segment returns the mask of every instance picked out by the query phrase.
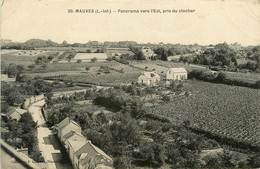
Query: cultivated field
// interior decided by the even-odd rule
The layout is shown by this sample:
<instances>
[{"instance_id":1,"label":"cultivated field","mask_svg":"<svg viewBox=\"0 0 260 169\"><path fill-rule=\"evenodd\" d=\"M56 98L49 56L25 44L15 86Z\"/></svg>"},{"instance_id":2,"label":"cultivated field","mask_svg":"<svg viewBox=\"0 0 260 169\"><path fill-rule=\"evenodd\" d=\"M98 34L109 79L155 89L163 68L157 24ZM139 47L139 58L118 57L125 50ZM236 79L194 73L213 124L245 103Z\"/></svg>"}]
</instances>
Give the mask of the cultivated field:
<instances>
[{"instance_id":1,"label":"cultivated field","mask_svg":"<svg viewBox=\"0 0 260 169\"><path fill-rule=\"evenodd\" d=\"M46 69L42 70L44 69L34 70L33 70L29 72L40 73L49 72L66 71L85 71L85 68L88 67L90 68L90 70L94 68L94 69L98 67L98 69L102 66L118 65L119 63L111 61L112 62L93 62L95 63L90 62L74 63L64 63L48 64Z\"/></svg>"},{"instance_id":2,"label":"cultivated field","mask_svg":"<svg viewBox=\"0 0 260 169\"><path fill-rule=\"evenodd\" d=\"M34 64L38 56L44 55L48 57L50 54L55 53L54 51L50 52L51 51L35 50L1 50L1 62L3 62L7 65L13 63L19 65L17 64L23 65L26 67L29 65Z\"/></svg>"},{"instance_id":3,"label":"cultivated field","mask_svg":"<svg viewBox=\"0 0 260 169\"><path fill-rule=\"evenodd\" d=\"M79 83L89 84L100 85L117 85L129 83L133 82L137 82L137 79L140 74L141 73L136 72L130 73L124 73L112 72L108 74L93 74L89 72L89 73L74 74L56 75L49 74L48 78L46 79L50 80L54 80L71 81Z\"/></svg>"},{"instance_id":4,"label":"cultivated field","mask_svg":"<svg viewBox=\"0 0 260 169\"><path fill-rule=\"evenodd\" d=\"M260 106L259 102L260 98L260 90L252 89L244 87L231 86L219 84L208 83L194 80L190 80L185 85L185 89L192 92L191 96L181 99L172 101L166 104L149 109L150 112L170 117L175 124L179 124L189 120L191 127L210 132L217 135L237 140L238 141L260 146L260 125L259 121L260 117Z\"/></svg>"}]
</instances>

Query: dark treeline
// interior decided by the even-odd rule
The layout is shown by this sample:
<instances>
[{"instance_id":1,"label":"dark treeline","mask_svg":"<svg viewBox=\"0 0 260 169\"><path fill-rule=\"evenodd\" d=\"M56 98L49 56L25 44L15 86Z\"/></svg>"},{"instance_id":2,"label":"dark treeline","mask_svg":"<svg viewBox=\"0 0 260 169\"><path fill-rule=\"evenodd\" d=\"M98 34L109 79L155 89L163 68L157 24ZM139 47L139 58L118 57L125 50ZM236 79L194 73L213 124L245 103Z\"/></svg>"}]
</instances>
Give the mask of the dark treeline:
<instances>
[{"instance_id":1,"label":"dark treeline","mask_svg":"<svg viewBox=\"0 0 260 169\"><path fill-rule=\"evenodd\" d=\"M232 49L228 44L224 43L223 44L219 44L212 48L206 50L202 53L197 55L185 57L183 56L180 57L180 61L186 62L189 63L199 64L213 66L219 66L220 68L224 68L229 70L230 71L237 71L237 69L250 69L248 70L259 72L260 66L260 46L258 46L254 47L242 52ZM238 64L238 59L242 59L240 58L247 59L247 62L242 64ZM239 53L245 53L241 56L242 54Z\"/></svg>"},{"instance_id":2,"label":"dark treeline","mask_svg":"<svg viewBox=\"0 0 260 169\"><path fill-rule=\"evenodd\" d=\"M209 71L195 70L194 70L190 72L189 73L188 77L191 78L195 78L199 80L208 81L206 82L220 83L230 85L240 86L244 87L248 87L253 88L260 89L260 81L252 82L245 80L240 80L228 78L229 77L225 74L227 73L221 72L217 73L213 73Z\"/></svg>"}]
</instances>

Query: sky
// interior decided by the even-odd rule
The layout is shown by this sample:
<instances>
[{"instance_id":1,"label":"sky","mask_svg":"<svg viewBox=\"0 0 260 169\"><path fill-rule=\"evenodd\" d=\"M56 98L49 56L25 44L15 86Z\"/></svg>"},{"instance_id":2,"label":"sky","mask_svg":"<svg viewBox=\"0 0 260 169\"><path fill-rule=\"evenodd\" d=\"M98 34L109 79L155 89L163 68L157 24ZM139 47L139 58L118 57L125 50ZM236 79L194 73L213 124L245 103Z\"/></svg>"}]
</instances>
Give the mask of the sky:
<instances>
[{"instance_id":1,"label":"sky","mask_svg":"<svg viewBox=\"0 0 260 169\"><path fill-rule=\"evenodd\" d=\"M1 9L1 38L21 42L31 39L48 39L60 43L65 40L69 43L85 43L91 40L96 40L101 42L108 41L123 41L127 40L142 43L157 43L161 42L166 43L192 44L197 43L203 45L215 44L224 42L231 43L237 42L243 45L256 45L260 44L260 0L130 0L119 1L117 0L20 0L4 0ZM95 9L99 10L106 9L111 9L111 11L126 10L143 10L160 9L162 11L167 9L171 10L190 9L196 12L184 13L124 13L112 12L111 14L103 13L98 14L94 13L68 13L68 9Z\"/></svg>"}]
</instances>

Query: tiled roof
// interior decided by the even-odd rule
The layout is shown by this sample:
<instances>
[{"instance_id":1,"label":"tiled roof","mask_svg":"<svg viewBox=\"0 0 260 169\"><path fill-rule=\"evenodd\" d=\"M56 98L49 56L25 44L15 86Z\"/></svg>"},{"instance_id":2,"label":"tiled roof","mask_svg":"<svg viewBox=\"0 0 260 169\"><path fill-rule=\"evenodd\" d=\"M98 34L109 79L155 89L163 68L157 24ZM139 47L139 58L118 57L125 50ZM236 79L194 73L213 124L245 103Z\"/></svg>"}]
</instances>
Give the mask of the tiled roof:
<instances>
[{"instance_id":1,"label":"tiled roof","mask_svg":"<svg viewBox=\"0 0 260 169\"><path fill-rule=\"evenodd\" d=\"M84 146L87 142L85 139L85 141L79 140L75 140L69 139L67 140L70 145L70 148L71 146L74 151L75 152L76 152Z\"/></svg>"},{"instance_id":2,"label":"tiled roof","mask_svg":"<svg viewBox=\"0 0 260 169\"><path fill-rule=\"evenodd\" d=\"M144 72L143 75L147 78L149 79L154 78L160 78L160 76L155 72Z\"/></svg>"},{"instance_id":3,"label":"tiled roof","mask_svg":"<svg viewBox=\"0 0 260 169\"><path fill-rule=\"evenodd\" d=\"M69 138L74 135L78 135L78 136L82 137L83 140L87 140L86 139L82 134L72 130L66 134L62 137L62 141L63 140L71 139Z\"/></svg>"},{"instance_id":4,"label":"tiled roof","mask_svg":"<svg viewBox=\"0 0 260 169\"><path fill-rule=\"evenodd\" d=\"M72 120L68 117L65 118L65 119L60 122L57 126L58 129L61 129L66 126L70 123L72 123L80 127L76 122Z\"/></svg>"},{"instance_id":5,"label":"tiled roof","mask_svg":"<svg viewBox=\"0 0 260 169\"><path fill-rule=\"evenodd\" d=\"M14 113L20 114L21 115L25 113L26 111L27 113L27 110L21 109L15 107L12 107L8 108L6 115L8 117L12 115Z\"/></svg>"}]
</instances>

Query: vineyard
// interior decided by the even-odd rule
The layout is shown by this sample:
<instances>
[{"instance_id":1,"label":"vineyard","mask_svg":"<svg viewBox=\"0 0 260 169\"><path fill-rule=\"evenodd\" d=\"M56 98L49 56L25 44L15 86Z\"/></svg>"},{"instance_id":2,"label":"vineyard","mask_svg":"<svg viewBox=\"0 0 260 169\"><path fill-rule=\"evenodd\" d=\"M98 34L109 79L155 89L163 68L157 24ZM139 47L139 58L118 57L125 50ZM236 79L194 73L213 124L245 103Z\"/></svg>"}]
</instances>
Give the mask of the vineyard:
<instances>
[{"instance_id":1,"label":"vineyard","mask_svg":"<svg viewBox=\"0 0 260 169\"><path fill-rule=\"evenodd\" d=\"M97 77L101 83L101 84L106 85L112 84L114 85L118 85L124 83L124 84L127 83L137 82L138 76L141 74L138 72L134 72L132 73L114 73L98 75Z\"/></svg>"},{"instance_id":2,"label":"vineyard","mask_svg":"<svg viewBox=\"0 0 260 169\"><path fill-rule=\"evenodd\" d=\"M12 63L17 64L23 65L27 66L31 64L34 64L36 59L37 59L37 56L23 56L8 54L8 53L6 54L2 54L1 57L1 62L5 63L7 65Z\"/></svg>"},{"instance_id":3,"label":"vineyard","mask_svg":"<svg viewBox=\"0 0 260 169\"><path fill-rule=\"evenodd\" d=\"M229 138L237 141L255 146L260 146L260 125L259 121L260 117L260 106L259 102L260 98L260 90L252 89L244 87L238 87L219 84L214 84L193 80L186 83L185 88L193 93L191 96L181 99L172 101L166 104L157 107L149 108L149 112L165 116L170 117L175 124L180 124L185 121L189 121L192 128L201 129L204 131L212 133L221 137Z\"/></svg>"},{"instance_id":4,"label":"vineyard","mask_svg":"<svg viewBox=\"0 0 260 169\"><path fill-rule=\"evenodd\" d=\"M48 64L47 68L43 70L31 70L30 72L38 73L43 72L48 72L65 71L75 71L79 70L84 71L86 67L92 68L92 67L109 66L114 66L119 64L119 63L111 61L112 62L96 62L92 63L87 62L77 63L64 63Z\"/></svg>"},{"instance_id":5,"label":"vineyard","mask_svg":"<svg viewBox=\"0 0 260 169\"><path fill-rule=\"evenodd\" d=\"M125 73L111 72L113 73L105 74L98 74L90 73L72 74L65 74L61 75L49 76L46 78L44 79L49 80L53 80L70 81L74 82L87 84L102 85L117 85L134 82L137 82L137 79L140 74L141 73Z\"/></svg>"},{"instance_id":6,"label":"vineyard","mask_svg":"<svg viewBox=\"0 0 260 169\"><path fill-rule=\"evenodd\" d=\"M148 71L157 71L158 73L165 74L166 72L169 68L162 66L157 65L156 62L144 62L140 63L135 63L131 65L134 66L134 67Z\"/></svg>"}]
</instances>

